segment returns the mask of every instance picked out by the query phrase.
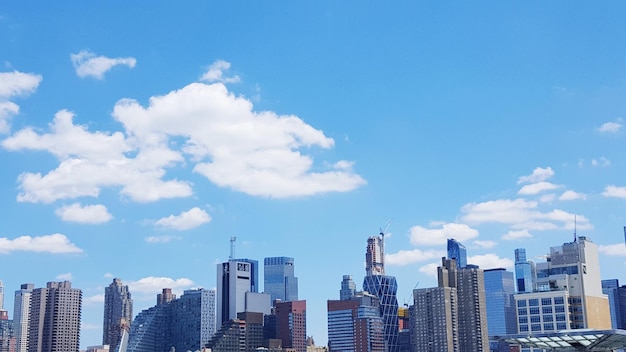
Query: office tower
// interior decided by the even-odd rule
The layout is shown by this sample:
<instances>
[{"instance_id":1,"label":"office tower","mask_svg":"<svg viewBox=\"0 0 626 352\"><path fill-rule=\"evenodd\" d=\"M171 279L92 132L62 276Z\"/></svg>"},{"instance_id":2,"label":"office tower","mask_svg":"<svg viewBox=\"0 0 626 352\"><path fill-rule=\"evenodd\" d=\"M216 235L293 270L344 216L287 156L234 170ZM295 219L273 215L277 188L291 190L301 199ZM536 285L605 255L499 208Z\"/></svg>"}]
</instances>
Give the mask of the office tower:
<instances>
[{"instance_id":1,"label":"office tower","mask_svg":"<svg viewBox=\"0 0 626 352\"><path fill-rule=\"evenodd\" d=\"M306 341L307 337L306 332L306 300L297 300L299 301L281 302L277 302L275 307L277 338L282 341L282 347L297 352L306 352Z\"/></svg>"},{"instance_id":2,"label":"office tower","mask_svg":"<svg viewBox=\"0 0 626 352\"><path fill-rule=\"evenodd\" d=\"M215 332L215 290L201 289L185 290L181 297L171 302L171 328L172 344L177 351L194 351L199 350L208 343Z\"/></svg>"},{"instance_id":3,"label":"office tower","mask_svg":"<svg viewBox=\"0 0 626 352\"><path fill-rule=\"evenodd\" d=\"M70 281L48 282L46 288L37 288L32 291L31 298L28 344L28 352L78 352L79 348L81 313L82 297L82 290L71 287Z\"/></svg>"},{"instance_id":4,"label":"office tower","mask_svg":"<svg viewBox=\"0 0 626 352\"><path fill-rule=\"evenodd\" d=\"M621 325L619 299L618 295L619 281L618 279L608 279L601 281L602 289L603 294L607 295L609 302L610 313L611 319L611 329L619 329Z\"/></svg>"},{"instance_id":5,"label":"office tower","mask_svg":"<svg viewBox=\"0 0 626 352\"><path fill-rule=\"evenodd\" d=\"M518 248L514 250L515 258L515 272L517 288L517 293L528 293L533 292L532 267L530 262L526 258L526 252L524 248Z\"/></svg>"},{"instance_id":6,"label":"office tower","mask_svg":"<svg viewBox=\"0 0 626 352\"><path fill-rule=\"evenodd\" d=\"M264 291L270 294L272 304L275 300L286 301L294 301L298 300L298 279L294 275L294 259L287 257L268 257L264 259Z\"/></svg>"},{"instance_id":7,"label":"office tower","mask_svg":"<svg viewBox=\"0 0 626 352\"><path fill-rule=\"evenodd\" d=\"M4 287L3 282L4 281L0 280L0 310L3 310L4 308Z\"/></svg>"},{"instance_id":8,"label":"office tower","mask_svg":"<svg viewBox=\"0 0 626 352\"><path fill-rule=\"evenodd\" d=\"M398 345L397 341L399 332L398 317L397 286L396 277L385 275L384 264L384 235L382 232L377 236L368 237L366 251L366 276L364 277L363 290L372 294L379 298L380 304L380 314L383 319L384 335L386 346L388 352L398 352Z\"/></svg>"},{"instance_id":9,"label":"office tower","mask_svg":"<svg viewBox=\"0 0 626 352\"><path fill-rule=\"evenodd\" d=\"M371 352L382 352L386 351L383 330L383 322L380 313L380 304L377 296L364 292L358 292L348 298L327 301L327 314L328 344L329 352L338 351Z\"/></svg>"},{"instance_id":10,"label":"office tower","mask_svg":"<svg viewBox=\"0 0 626 352\"><path fill-rule=\"evenodd\" d=\"M116 351L120 343L123 329L128 329L132 321L133 313L133 301L127 285L123 285L119 278L114 278L111 284L105 288L103 324L103 337L102 344L110 346L111 351Z\"/></svg>"},{"instance_id":11,"label":"office tower","mask_svg":"<svg viewBox=\"0 0 626 352\"><path fill-rule=\"evenodd\" d=\"M434 288L413 289L413 306L410 311L411 329L411 342L414 347L414 352L456 352L461 350L459 344L459 323L457 295L457 289L452 287L434 287Z\"/></svg>"},{"instance_id":12,"label":"office tower","mask_svg":"<svg viewBox=\"0 0 626 352\"><path fill-rule=\"evenodd\" d=\"M236 318L237 313L246 311L246 304L247 292L258 293L255 283L255 273L259 271L255 266L256 261L244 259L232 259L227 262L217 264L217 275L216 310L217 324L218 330L222 323Z\"/></svg>"},{"instance_id":13,"label":"office tower","mask_svg":"<svg viewBox=\"0 0 626 352\"><path fill-rule=\"evenodd\" d=\"M617 289L616 298L616 304L618 308L616 310L616 314L620 318L616 319L618 323L617 329L626 329L626 285L622 285Z\"/></svg>"},{"instance_id":14,"label":"office tower","mask_svg":"<svg viewBox=\"0 0 626 352\"><path fill-rule=\"evenodd\" d=\"M514 303L515 285L514 274L502 268L484 270L484 278L486 305L487 315L488 333L490 340L490 351L509 352L509 348L508 344L502 343L495 337L510 334L516 334L517 330L516 309Z\"/></svg>"},{"instance_id":15,"label":"office tower","mask_svg":"<svg viewBox=\"0 0 626 352\"><path fill-rule=\"evenodd\" d=\"M340 300L350 299L356 292L356 285L354 281L353 280L351 275L343 275L343 279L341 285L340 296Z\"/></svg>"},{"instance_id":16,"label":"office tower","mask_svg":"<svg viewBox=\"0 0 626 352\"><path fill-rule=\"evenodd\" d=\"M567 290L562 289L550 291L529 293L522 293L514 295L518 325L518 334L533 334L568 330L572 328L568 312L573 312L573 307L570 307L570 296Z\"/></svg>"},{"instance_id":17,"label":"office tower","mask_svg":"<svg viewBox=\"0 0 626 352\"><path fill-rule=\"evenodd\" d=\"M15 290L14 303L14 313L13 318L16 341L16 352L28 352L28 331L29 323L30 301L31 295L35 285L28 283L30 284L22 284L19 290Z\"/></svg>"},{"instance_id":18,"label":"office tower","mask_svg":"<svg viewBox=\"0 0 626 352\"><path fill-rule=\"evenodd\" d=\"M557 290L568 290L571 309L571 329L610 329L611 325L610 312L608 298L602 292L601 278L597 245L584 236L578 236L573 242L565 243L561 246L552 247L545 263L537 263L537 290L543 292Z\"/></svg>"},{"instance_id":19,"label":"office tower","mask_svg":"<svg viewBox=\"0 0 626 352\"><path fill-rule=\"evenodd\" d=\"M157 294L157 305L168 303L176 299L176 295L172 293L172 292L171 288L164 288L163 287L162 292L163 293Z\"/></svg>"},{"instance_id":20,"label":"office tower","mask_svg":"<svg viewBox=\"0 0 626 352\"><path fill-rule=\"evenodd\" d=\"M464 245L454 239L447 239L447 259L455 259L457 264L457 268L464 268L467 264L467 251Z\"/></svg>"},{"instance_id":21,"label":"office tower","mask_svg":"<svg viewBox=\"0 0 626 352\"><path fill-rule=\"evenodd\" d=\"M487 326L486 303L484 288L484 274L483 270L474 265L468 265L463 268L457 268L455 259L450 259L442 258L442 266L438 267L438 277L439 287L445 287L456 288L457 300L459 339L460 352L476 352L489 351L489 344Z\"/></svg>"}]
</instances>

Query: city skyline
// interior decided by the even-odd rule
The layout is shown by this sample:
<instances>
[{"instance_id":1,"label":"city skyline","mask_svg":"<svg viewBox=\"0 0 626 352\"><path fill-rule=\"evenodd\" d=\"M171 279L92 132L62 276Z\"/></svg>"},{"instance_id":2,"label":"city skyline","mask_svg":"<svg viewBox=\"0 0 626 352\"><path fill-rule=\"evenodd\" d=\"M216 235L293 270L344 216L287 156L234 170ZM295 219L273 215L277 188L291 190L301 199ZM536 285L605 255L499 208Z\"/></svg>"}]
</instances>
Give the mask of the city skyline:
<instances>
[{"instance_id":1,"label":"city skyline","mask_svg":"<svg viewBox=\"0 0 626 352\"><path fill-rule=\"evenodd\" d=\"M4 308L13 319L14 292L28 282L39 288L52 281L69 281L83 292L81 347L101 344L104 288L119 277L132 293L135 314L154 305L155 296L167 287L179 297L190 288L216 289L216 265L233 258L294 257L299 299L307 302L307 332L320 345L327 343L326 301L338 299L343 275L351 275L359 291L364 277L364 241L384 229L384 274L396 277L398 305L409 303L414 288L434 287L448 237L466 246L468 264L515 271L514 249L526 248L526 259L540 262L552 247L573 240L575 232L598 244L601 278L624 281L626 201L626 50L618 45L626 28L623 18L626 4L542 3L401 3L323 2L312 4L191 1L185 4L80 3L40 4L37 11L19 1L9 1L0 10L0 95L0 200L5 210L0 229L0 264L3 268Z\"/></svg>"}]
</instances>

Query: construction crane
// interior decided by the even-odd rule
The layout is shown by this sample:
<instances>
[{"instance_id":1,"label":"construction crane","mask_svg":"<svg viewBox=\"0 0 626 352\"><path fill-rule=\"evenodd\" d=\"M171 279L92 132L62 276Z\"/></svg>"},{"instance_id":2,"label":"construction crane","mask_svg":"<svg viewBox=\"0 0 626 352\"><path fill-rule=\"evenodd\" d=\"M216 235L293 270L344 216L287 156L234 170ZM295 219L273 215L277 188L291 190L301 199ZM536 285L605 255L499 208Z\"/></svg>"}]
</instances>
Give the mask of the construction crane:
<instances>
[{"instance_id":1,"label":"construction crane","mask_svg":"<svg viewBox=\"0 0 626 352\"><path fill-rule=\"evenodd\" d=\"M414 288L411 291L409 296L408 301L411 302L413 298L413 290L414 290L418 287L419 283L419 281L415 284ZM406 298L403 305L408 307L410 305L407 303L407 299Z\"/></svg>"},{"instance_id":2,"label":"construction crane","mask_svg":"<svg viewBox=\"0 0 626 352\"><path fill-rule=\"evenodd\" d=\"M393 218L390 218L387 222L384 230L381 228L379 228L380 230L379 234L381 238L381 264L384 269L384 258L385 254L384 245L384 239L386 232L389 227L390 223L392 222ZM383 273L384 275L384 270Z\"/></svg>"}]
</instances>

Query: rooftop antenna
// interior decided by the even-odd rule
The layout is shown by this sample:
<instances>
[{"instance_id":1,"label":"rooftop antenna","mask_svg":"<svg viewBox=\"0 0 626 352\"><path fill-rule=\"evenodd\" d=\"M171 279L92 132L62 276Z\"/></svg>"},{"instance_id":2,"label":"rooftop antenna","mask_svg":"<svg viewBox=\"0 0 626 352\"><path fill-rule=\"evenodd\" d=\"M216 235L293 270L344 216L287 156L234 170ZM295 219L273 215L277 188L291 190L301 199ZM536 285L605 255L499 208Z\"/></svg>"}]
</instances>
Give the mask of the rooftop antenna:
<instances>
[{"instance_id":1,"label":"rooftop antenna","mask_svg":"<svg viewBox=\"0 0 626 352\"><path fill-rule=\"evenodd\" d=\"M624 236L625 246L626 244L626 226L624 226Z\"/></svg>"},{"instance_id":2,"label":"rooftop antenna","mask_svg":"<svg viewBox=\"0 0 626 352\"><path fill-rule=\"evenodd\" d=\"M231 236L230 239L230 253L229 258L230 260L234 259L235 253L235 246L236 236Z\"/></svg>"},{"instance_id":3,"label":"rooftop antenna","mask_svg":"<svg viewBox=\"0 0 626 352\"><path fill-rule=\"evenodd\" d=\"M574 233L574 242L577 242L577 223L576 216L575 214Z\"/></svg>"}]
</instances>

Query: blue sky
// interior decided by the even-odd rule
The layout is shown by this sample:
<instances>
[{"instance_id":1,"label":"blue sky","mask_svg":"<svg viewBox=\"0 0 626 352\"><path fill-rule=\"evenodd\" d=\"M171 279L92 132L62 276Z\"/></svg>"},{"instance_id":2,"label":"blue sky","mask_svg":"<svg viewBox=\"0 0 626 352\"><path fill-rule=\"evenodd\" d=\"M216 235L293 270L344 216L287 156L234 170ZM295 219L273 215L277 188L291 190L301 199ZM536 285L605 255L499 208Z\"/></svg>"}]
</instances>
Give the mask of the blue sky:
<instances>
[{"instance_id":1,"label":"blue sky","mask_svg":"<svg viewBox=\"0 0 626 352\"><path fill-rule=\"evenodd\" d=\"M103 288L116 276L131 287L136 313L153 305L161 288L169 287L179 294L186 288L216 287L215 266L229 257L231 236L236 236L235 256L260 260L269 256L294 256L301 298L307 300L308 332L320 346L326 343L326 300L338 298L342 275L349 274L362 286L366 240L388 224L386 273L398 277L400 305L410 301L412 288L436 286L435 268L445 250L445 238L454 237L468 247L469 261L484 268L513 267L513 249L524 246L531 260L572 239L574 228L600 246L602 277L624 280L626 207L626 95L625 4L621 2L410 2L317 1L313 2L208 1L132 3L118 1L100 2L27 3L9 0L0 9L0 195L3 210L0 225L0 278L6 287L5 307L12 317L12 292L28 281L41 288L47 282L68 279L84 293L81 346L101 344Z\"/></svg>"}]
</instances>

